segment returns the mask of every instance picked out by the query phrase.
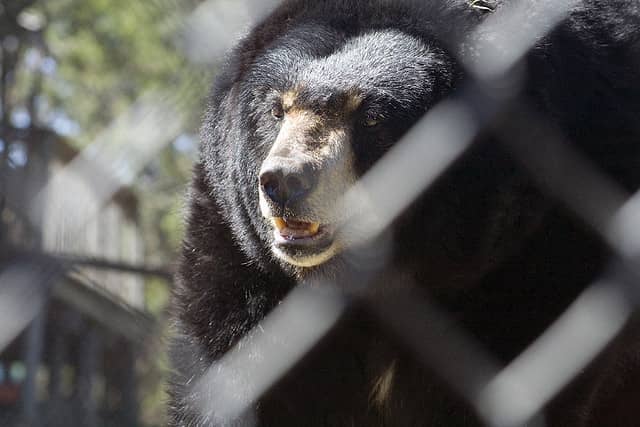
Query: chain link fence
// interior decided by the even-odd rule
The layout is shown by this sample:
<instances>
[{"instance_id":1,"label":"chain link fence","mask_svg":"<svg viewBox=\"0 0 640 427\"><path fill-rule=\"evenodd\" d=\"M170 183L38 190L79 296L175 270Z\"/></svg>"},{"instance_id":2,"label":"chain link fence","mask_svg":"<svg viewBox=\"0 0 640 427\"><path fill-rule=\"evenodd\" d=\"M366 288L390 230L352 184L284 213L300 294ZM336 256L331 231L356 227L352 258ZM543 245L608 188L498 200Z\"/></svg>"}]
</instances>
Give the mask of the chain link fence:
<instances>
[{"instance_id":1,"label":"chain link fence","mask_svg":"<svg viewBox=\"0 0 640 427\"><path fill-rule=\"evenodd\" d=\"M381 268L390 261L388 249L378 247L365 255L358 253L361 277L338 278L335 283L298 287L252 332L216 363L192 386L202 398L198 403L204 418L235 419L250 410L253 404L311 350L358 300L400 341L465 400L488 426L544 425L544 406L592 362L623 328L637 308L637 259L640 249L640 196L628 193L592 163L586 155L568 144L551 122L524 103L519 83L526 54L583 2L554 0L499 2L473 0L468 6L487 11L487 18L462 40L450 40L452 52L477 52L471 56L460 54L467 76L462 88L430 110L345 196L345 204L368 200L367 216L355 218L352 223L367 226L362 242L381 237L394 220L471 147L476 136L488 129L499 135L501 144L546 194L553 196L601 238L612 254L610 268L577 296L556 320L507 365L482 345L437 302L403 282L391 299L367 291ZM85 238L92 222L121 190L133 184L143 167L181 131L180 100L155 93L144 95L71 160L45 178L47 183L19 206L11 206L7 197L4 208L45 239L68 245ZM18 238L4 240L0 279L0 352L7 351L22 333L32 342L24 358L27 369L20 409L5 425L49 425L38 417L38 405L32 397L36 381L34 369L42 362L42 330L48 327L42 313L51 309L51 298L86 306L93 299L70 285L60 286L60 278L80 274L79 267L116 268L133 273L167 277L168 271L139 266L136 259L114 266L104 261L66 256L55 251L26 251ZM278 2L209 0L196 5L177 41L194 63L216 63L240 33L277 6ZM77 398L83 418L80 425L98 425L92 400L81 396L91 392L95 360L91 361L101 345L93 334L82 332L78 351L86 363L78 368L79 391ZM144 311L118 310L118 303L110 301L107 308L100 308L104 321L137 343L158 331ZM135 408L122 404L117 411L131 414L120 425L136 425ZM11 178L7 172L2 176L6 186ZM3 222L8 225L9 213L4 213ZM130 365L121 368L131 376ZM63 345L54 340L43 345ZM252 355L262 354L259 364ZM62 317L60 322L79 322ZM124 393L122 399L137 399ZM49 382L56 381L52 370Z\"/></svg>"}]
</instances>

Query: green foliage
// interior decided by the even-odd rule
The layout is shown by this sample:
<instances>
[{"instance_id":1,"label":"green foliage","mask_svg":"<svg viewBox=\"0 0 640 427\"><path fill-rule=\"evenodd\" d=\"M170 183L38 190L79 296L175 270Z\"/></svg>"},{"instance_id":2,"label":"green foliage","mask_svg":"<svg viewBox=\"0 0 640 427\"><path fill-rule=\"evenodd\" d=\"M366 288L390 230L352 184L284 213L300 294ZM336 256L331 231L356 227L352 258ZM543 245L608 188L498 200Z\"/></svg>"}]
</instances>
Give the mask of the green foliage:
<instances>
[{"instance_id":1,"label":"green foliage","mask_svg":"<svg viewBox=\"0 0 640 427\"><path fill-rule=\"evenodd\" d=\"M187 10L175 3L169 2L160 3L152 1L134 2L122 0L48 0L37 5L42 8L50 24L46 27L45 38L49 49L58 66L57 74L46 81L45 91L55 107L63 107L67 115L80 125L81 135L77 140L80 145L88 143L97 133L144 93L153 90L171 91L180 94L185 91L201 91L205 80L201 78L202 71L192 68L174 43ZM198 97L184 106L189 111L197 111Z\"/></svg>"},{"instance_id":2,"label":"green foliage","mask_svg":"<svg viewBox=\"0 0 640 427\"><path fill-rule=\"evenodd\" d=\"M182 236L182 199L196 151L195 142L203 101L211 76L210 70L191 64L177 45L185 17L199 1L146 0L142 1L116 0L22 0L23 13L39 27L26 30L19 27L0 29L0 35L10 30L19 41L13 66L15 76L8 90L7 111L27 110L34 124L70 136L69 142L80 149L91 144L102 131L146 94L152 92L171 102L186 116L180 138L162 150L144 170L132 189L137 194L141 233L144 237L146 264L171 267ZM163 425L163 406L164 398L161 373L166 371L167 364L161 344L156 342L146 356L138 359L138 373L140 377L140 411L144 425ZM148 279L145 287L146 309L161 321L165 316L169 295L168 284L160 279ZM59 117L64 117L67 127L60 126ZM0 25L5 17L0 11Z\"/></svg>"},{"instance_id":3,"label":"green foliage","mask_svg":"<svg viewBox=\"0 0 640 427\"><path fill-rule=\"evenodd\" d=\"M169 300L169 291L165 282L161 279L155 278L151 278L146 282L145 293L146 307L149 312L158 316L161 316L166 308Z\"/></svg>"}]
</instances>

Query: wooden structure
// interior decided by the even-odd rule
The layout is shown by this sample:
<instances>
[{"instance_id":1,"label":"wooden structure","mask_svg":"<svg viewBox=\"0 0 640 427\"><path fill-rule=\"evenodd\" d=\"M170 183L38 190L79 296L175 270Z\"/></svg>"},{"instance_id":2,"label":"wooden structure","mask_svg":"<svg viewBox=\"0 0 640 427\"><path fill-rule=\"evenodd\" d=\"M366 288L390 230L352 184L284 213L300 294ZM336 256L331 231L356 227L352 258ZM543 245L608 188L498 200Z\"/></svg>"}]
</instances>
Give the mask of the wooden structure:
<instances>
[{"instance_id":1,"label":"wooden structure","mask_svg":"<svg viewBox=\"0 0 640 427\"><path fill-rule=\"evenodd\" d=\"M52 132L31 127L27 130L5 129L0 135L0 270L38 264L41 259L56 266L38 285L42 303L26 327L20 330L9 345L0 349L0 426L138 426L135 364L153 328L151 317L144 311L144 279L137 272L146 272L144 268L135 268L143 259L143 248L138 224L136 195L125 188L107 197L97 187L101 183L83 176L67 177L81 186L50 186L51 182L62 174L79 153ZM78 223L78 208L89 208L91 214ZM53 206L61 200L76 200L75 206Z\"/></svg>"}]
</instances>

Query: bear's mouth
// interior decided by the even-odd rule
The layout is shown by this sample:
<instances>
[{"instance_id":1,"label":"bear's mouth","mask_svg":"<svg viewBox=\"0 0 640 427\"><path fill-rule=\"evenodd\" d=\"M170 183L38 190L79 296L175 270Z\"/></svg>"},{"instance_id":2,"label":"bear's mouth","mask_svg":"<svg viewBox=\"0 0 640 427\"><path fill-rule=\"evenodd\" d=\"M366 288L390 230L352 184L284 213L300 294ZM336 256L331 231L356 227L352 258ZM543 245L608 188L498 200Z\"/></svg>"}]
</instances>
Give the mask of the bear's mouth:
<instances>
[{"instance_id":1,"label":"bear's mouth","mask_svg":"<svg viewBox=\"0 0 640 427\"><path fill-rule=\"evenodd\" d=\"M333 228L329 225L314 221L310 222L284 217L272 217L271 221L274 227L274 235L273 248L275 255L287 262L300 267L312 267L320 264L324 262L335 254L335 247L333 239Z\"/></svg>"},{"instance_id":2,"label":"bear's mouth","mask_svg":"<svg viewBox=\"0 0 640 427\"><path fill-rule=\"evenodd\" d=\"M306 222L284 217L273 217L272 221L275 228L276 242L284 242L291 243L296 242L301 243L314 241L318 237L325 233L327 227L322 225L318 222Z\"/></svg>"}]
</instances>

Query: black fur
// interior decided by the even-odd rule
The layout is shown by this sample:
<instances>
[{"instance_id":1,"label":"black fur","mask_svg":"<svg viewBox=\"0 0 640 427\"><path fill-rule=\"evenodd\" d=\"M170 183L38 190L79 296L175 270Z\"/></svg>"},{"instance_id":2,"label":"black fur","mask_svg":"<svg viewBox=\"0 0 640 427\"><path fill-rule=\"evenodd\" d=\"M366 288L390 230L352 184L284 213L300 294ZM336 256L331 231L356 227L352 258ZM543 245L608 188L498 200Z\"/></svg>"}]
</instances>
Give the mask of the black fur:
<instances>
[{"instance_id":1,"label":"black fur","mask_svg":"<svg viewBox=\"0 0 640 427\"><path fill-rule=\"evenodd\" d=\"M270 113L273 90L284 90L304 80L307 100L321 110L336 92L356 86L366 94L361 114L377 113L385 118L377 128L366 129L354 118L352 143L359 175L371 167L424 112L464 84L465 74L451 50L482 20L487 7L470 7L469 1L287 1L237 45L216 81L202 127L201 161L196 165L190 196L190 210L173 303L177 330L171 355L175 372L169 387L171 426L204 426L211 425L196 412L191 387L208 366L226 352L280 302L302 277L324 277L349 268L340 256L307 271L275 260L268 245L272 232L259 213L257 184L259 168L278 132ZM466 154L394 223L392 234L392 263L384 274L404 275L436 296L468 331L505 362L514 357L543 330L605 266L610 255L600 241L535 185L500 146L490 132L484 132ZM525 101L628 191L640 185L640 7L635 0L589 0L574 10L568 19L537 43L526 59ZM360 307L354 307L318 347L258 403L256 411L260 426L433 426L480 425L474 413L428 371ZM639 411L633 399L614 398L620 391L629 397L640 390L636 382L619 378L623 375L638 379L637 337L632 329L548 407L549 426L636 425ZM397 368L390 399L382 409L370 402L372 382L393 362ZM370 62L370 54L386 49L385 60ZM355 37L375 31L377 35L354 41ZM607 424L609 414L615 410L615 424ZM484 6L503 2L475 2ZM508 110L498 119L509 120Z\"/></svg>"}]
</instances>

